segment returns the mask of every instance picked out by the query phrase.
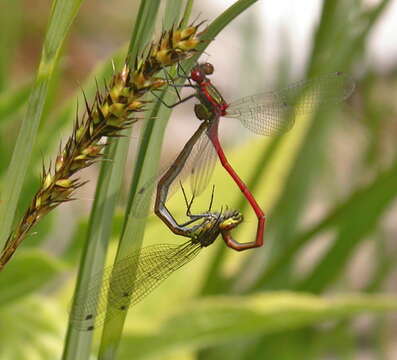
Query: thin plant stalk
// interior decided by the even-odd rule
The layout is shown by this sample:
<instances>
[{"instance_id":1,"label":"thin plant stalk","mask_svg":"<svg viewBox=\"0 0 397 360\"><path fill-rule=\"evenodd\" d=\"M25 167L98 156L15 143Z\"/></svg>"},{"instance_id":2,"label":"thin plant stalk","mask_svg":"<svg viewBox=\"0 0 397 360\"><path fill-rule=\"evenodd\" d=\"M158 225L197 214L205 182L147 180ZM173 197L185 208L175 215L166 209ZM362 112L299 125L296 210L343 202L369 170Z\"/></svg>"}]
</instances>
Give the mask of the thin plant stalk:
<instances>
[{"instance_id":1,"label":"thin plant stalk","mask_svg":"<svg viewBox=\"0 0 397 360\"><path fill-rule=\"evenodd\" d=\"M123 173L128 151L130 129L125 129L125 137L115 140L105 151L104 158L111 160L102 162L96 190L95 199L91 211L88 230L81 259L73 301L88 287L91 277L104 269L111 231L112 222L118 196L122 183ZM136 21L130 42L129 51L130 58L136 59L137 55L143 48L144 42L137 43L138 39L149 38L153 32L155 21L158 11L158 2L149 2L142 2L136 17ZM75 330L69 321L62 360L83 359L88 359L91 353L92 339L92 332L82 332ZM141 32L145 34L139 38L136 36Z\"/></svg>"}]
</instances>

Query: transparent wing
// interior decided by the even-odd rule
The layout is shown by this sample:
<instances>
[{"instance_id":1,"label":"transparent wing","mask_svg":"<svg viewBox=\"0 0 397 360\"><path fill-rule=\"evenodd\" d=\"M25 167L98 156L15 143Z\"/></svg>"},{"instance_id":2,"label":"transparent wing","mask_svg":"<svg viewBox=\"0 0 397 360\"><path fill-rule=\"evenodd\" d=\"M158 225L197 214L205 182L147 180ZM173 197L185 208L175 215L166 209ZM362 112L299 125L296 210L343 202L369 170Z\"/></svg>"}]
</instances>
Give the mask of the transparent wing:
<instances>
[{"instance_id":1,"label":"transparent wing","mask_svg":"<svg viewBox=\"0 0 397 360\"><path fill-rule=\"evenodd\" d=\"M337 103L343 101L351 95L355 88L355 84L351 77L341 72L337 72L321 77L297 82L283 89L276 91L272 91L246 97L233 102L228 106L226 117L238 118L244 126L255 133L262 135L274 135L283 133L289 130L293 126L295 117L297 115L314 111L319 103Z\"/></svg>"},{"instance_id":2,"label":"transparent wing","mask_svg":"<svg viewBox=\"0 0 397 360\"><path fill-rule=\"evenodd\" d=\"M201 251L201 246L189 241L181 245L169 244L161 244L145 247L138 253L132 254L111 267L106 268L104 272L95 276L91 279L89 289L76 299L70 315L73 328L84 331L89 331L103 324L106 320L121 314L144 298L175 271L193 259Z\"/></svg>"},{"instance_id":3,"label":"transparent wing","mask_svg":"<svg viewBox=\"0 0 397 360\"><path fill-rule=\"evenodd\" d=\"M207 186L210 180L216 163L217 155L215 150L206 133L204 131L197 140L181 172L169 188L168 199L180 189L180 183L184 184L186 180L190 178L190 184L192 193L196 196L200 195ZM147 216L147 213L142 210L143 208L142 204L151 199L151 205L150 209L153 210L156 188L159 181L172 165L174 161L165 167L158 173L158 174L147 182L144 186L140 187L136 195L135 205L132 211L134 216L140 218Z\"/></svg>"},{"instance_id":4,"label":"transparent wing","mask_svg":"<svg viewBox=\"0 0 397 360\"><path fill-rule=\"evenodd\" d=\"M191 190L193 195L198 196L205 190L209 183L216 164L217 158L217 154L213 145L205 131L202 135L198 141L196 147L192 150L196 153L191 157L192 161L191 164L187 164L189 169L190 180Z\"/></svg>"}]
</instances>

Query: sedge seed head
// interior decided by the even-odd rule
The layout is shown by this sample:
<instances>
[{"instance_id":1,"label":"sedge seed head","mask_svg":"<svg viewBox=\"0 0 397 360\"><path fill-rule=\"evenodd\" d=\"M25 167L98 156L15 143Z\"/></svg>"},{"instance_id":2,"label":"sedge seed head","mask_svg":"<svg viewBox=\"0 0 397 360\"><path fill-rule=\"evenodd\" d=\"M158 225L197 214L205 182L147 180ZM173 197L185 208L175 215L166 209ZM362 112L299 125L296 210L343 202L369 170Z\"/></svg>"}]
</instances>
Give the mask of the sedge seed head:
<instances>
[{"instance_id":1,"label":"sedge seed head","mask_svg":"<svg viewBox=\"0 0 397 360\"><path fill-rule=\"evenodd\" d=\"M121 117L125 115L125 104L119 103L113 103L109 108L110 112L116 116L119 117Z\"/></svg>"},{"instance_id":2,"label":"sedge seed head","mask_svg":"<svg viewBox=\"0 0 397 360\"><path fill-rule=\"evenodd\" d=\"M44 190L48 189L52 183L52 179L53 179L52 175L49 173L48 172L45 176L42 187L43 191Z\"/></svg>"},{"instance_id":3,"label":"sedge seed head","mask_svg":"<svg viewBox=\"0 0 397 360\"><path fill-rule=\"evenodd\" d=\"M145 55L138 56L135 68L130 68L127 63L119 73L114 75L112 80L102 91L98 88L94 101L90 104L85 98L85 114L80 121L77 114L74 129L66 144L56 159L54 168L43 172L43 178L42 183L31 203L17 227L10 235L5 248L0 254L0 270L5 265L31 228L43 216L63 202L72 200L71 196L78 187L82 186L86 182L73 182L70 178L78 171L92 164L96 158L101 156L102 147L97 144L102 137L111 137L120 136L120 131L140 119L136 114L144 109L145 102L139 99L151 90L159 88L165 85L165 81L154 76L166 66L175 65L178 61L188 58L194 54L200 41L197 31L199 25L182 28L181 26L165 31L157 42L153 42L149 47Z\"/></svg>"},{"instance_id":4,"label":"sedge seed head","mask_svg":"<svg viewBox=\"0 0 397 360\"><path fill-rule=\"evenodd\" d=\"M62 188L68 188L72 186L72 181L69 179L60 179L55 182L55 185Z\"/></svg>"},{"instance_id":5,"label":"sedge seed head","mask_svg":"<svg viewBox=\"0 0 397 360\"><path fill-rule=\"evenodd\" d=\"M64 165L64 156L62 155L58 155L55 162L55 171L58 172L61 170Z\"/></svg>"}]
</instances>

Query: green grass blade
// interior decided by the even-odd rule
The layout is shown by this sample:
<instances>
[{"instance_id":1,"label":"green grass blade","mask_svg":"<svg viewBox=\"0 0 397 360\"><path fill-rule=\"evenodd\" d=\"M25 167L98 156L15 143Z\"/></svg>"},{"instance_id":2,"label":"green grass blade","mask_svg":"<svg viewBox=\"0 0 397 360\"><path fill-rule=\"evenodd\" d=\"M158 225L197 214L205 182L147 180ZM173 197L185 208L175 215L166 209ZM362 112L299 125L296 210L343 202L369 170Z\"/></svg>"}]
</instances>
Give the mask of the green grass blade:
<instances>
[{"instance_id":1,"label":"green grass blade","mask_svg":"<svg viewBox=\"0 0 397 360\"><path fill-rule=\"evenodd\" d=\"M379 234L379 238L376 241L376 255L375 253L376 260L375 269L372 274L364 288L364 292L373 293L382 291L385 282L393 271L394 271L395 265L396 252L390 252L386 244L386 236L383 234Z\"/></svg>"},{"instance_id":2,"label":"green grass blade","mask_svg":"<svg viewBox=\"0 0 397 360\"><path fill-rule=\"evenodd\" d=\"M262 293L245 297L217 297L200 300L165 321L159 332L146 335L126 336L122 344L120 355L120 359L130 359L133 352L135 359L147 359L157 356L171 355L176 350L195 350L223 344L235 344L244 340L249 341L262 335L275 333L288 330L298 329L311 325L315 325L328 320L345 319L364 313L380 313L395 312L397 308L397 300L396 296L368 295L342 295L329 299L311 295L288 292Z\"/></svg>"},{"instance_id":3,"label":"green grass blade","mask_svg":"<svg viewBox=\"0 0 397 360\"><path fill-rule=\"evenodd\" d=\"M0 348L0 359L5 360L22 360L26 359L47 360L59 359L59 349L61 348L64 329L62 325L64 309L54 301L45 296L36 295L27 297L22 301L17 302L11 305L0 309L0 317L4 326L0 328L2 345Z\"/></svg>"},{"instance_id":4,"label":"green grass blade","mask_svg":"<svg viewBox=\"0 0 397 360\"><path fill-rule=\"evenodd\" d=\"M187 26L188 22L189 19L192 11L193 3L194 5L194 0L186 0L186 3L183 15L182 16L182 24L183 26Z\"/></svg>"},{"instance_id":5,"label":"green grass blade","mask_svg":"<svg viewBox=\"0 0 397 360\"><path fill-rule=\"evenodd\" d=\"M114 214L114 211L122 182L124 169L128 152L129 140L131 129L124 131L125 137L115 141L106 151L105 157L108 161L101 162L102 164L97 186L95 200L91 212L89 229L85 243L85 248L82 257L76 287L74 298L86 289L92 276L102 271L104 267ZM154 26L159 4L158 1L147 2L143 1L137 15L138 20L131 38L130 51L128 55L131 59L135 59L136 54L141 50L144 45L143 39L147 39L151 36ZM88 359L90 355L92 343L92 332L80 332L73 329L69 322L68 331L63 355L63 359Z\"/></svg>"},{"instance_id":6,"label":"green grass blade","mask_svg":"<svg viewBox=\"0 0 397 360\"><path fill-rule=\"evenodd\" d=\"M164 28L168 29L172 27L172 25L178 24L179 22L179 16L180 16L183 3L183 0L174 0L172 1L166 1L166 7L165 5L163 24Z\"/></svg>"},{"instance_id":7,"label":"green grass blade","mask_svg":"<svg viewBox=\"0 0 397 360\"><path fill-rule=\"evenodd\" d=\"M3 126L7 125L10 119L11 119L11 115L15 114L26 102L28 98L32 86L30 82L21 86L14 90L4 92L0 94L0 125Z\"/></svg>"},{"instance_id":8,"label":"green grass blade","mask_svg":"<svg viewBox=\"0 0 397 360\"><path fill-rule=\"evenodd\" d=\"M355 218L361 213L362 209L366 209L370 212L377 210L383 210L382 207L396 195L397 189L393 189L393 183L396 179L397 165L379 176L371 183L365 187L357 191L350 196L341 204L337 206L331 211L320 221L297 237L281 254L272 261L263 275L258 281L254 288L259 288L270 282L284 267L289 265L299 250L309 243L312 238L326 230L333 227L342 226L347 219Z\"/></svg>"},{"instance_id":9,"label":"green grass blade","mask_svg":"<svg viewBox=\"0 0 397 360\"><path fill-rule=\"evenodd\" d=\"M0 278L0 288L5 290L0 293L0 306L4 306L16 303L17 302L33 292L37 291L56 276L60 274L65 268L63 264L55 259L44 253L36 250L25 250L5 269Z\"/></svg>"},{"instance_id":10,"label":"green grass blade","mask_svg":"<svg viewBox=\"0 0 397 360\"><path fill-rule=\"evenodd\" d=\"M86 289L88 288L92 277L103 270L107 252L112 226L114 211L123 176L125 159L120 159L116 156L127 156L120 152L115 155L117 151L117 146L124 143L128 143L128 139L124 138L110 146L103 157L114 159L114 162L103 161L97 185L95 198L91 212L88 230L81 259L74 298L75 299ZM74 329L69 321L62 360L83 359L88 359L90 355L92 342L92 332L82 332Z\"/></svg>"},{"instance_id":11,"label":"green grass blade","mask_svg":"<svg viewBox=\"0 0 397 360\"><path fill-rule=\"evenodd\" d=\"M153 150L150 154L150 161L146 161L142 167L140 167L142 176L139 184L143 185L153 176L157 168L159 158L162 145L162 136L164 133L167 122L164 118L163 114L159 111L159 105L156 104L149 115L144 119L148 124L144 127L142 139L140 143L138 156L134 174L134 179L140 164L143 164L140 160L141 156L148 149L148 143ZM115 260L116 262L135 249L139 248L143 238L146 222L146 218L139 219L135 218L131 214L125 217L124 228L122 237L120 241ZM124 324L125 316L119 316L115 319L105 323L102 336L99 353L99 359L114 359L116 355ZM132 198L136 191L130 191L130 200L127 206L127 214L129 213L132 205ZM148 211L149 204L141 204L141 211L146 206ZM148 135L150 140L145 140Z\"/></svg>"},{"instance_id":12,"label":"green grass blade","mask_svg":"<svg viewBox=\"0 0 397 360\"><path fill-rule=\"evenodd\" d=\"M21 5L21 0L3 0L0 5L0 92L2 92L7 86L9 82L9 74L11 73L10 68L14 60L15 50L21 30L21 20L22 16Z\"/></svg>"},{"instance_id":13,"label":"green grass blade","mask_svg":"<svg viewBox=\"0 0 397 360\"><path fill-rule=\"evenodd\" d=\"M0 204L0 245L4 244L11 230L15 212L29 164L33 147L42 115L44 107L48 94L48 87L58 61L59 56L61 49L70 27L80 7L82 0L58 0L53 3L51 16L42 52L40 63L36 80L31 93L26 114L23 120L18 136L11 161L7 172L2 190L2 201Z\"/></svg>"},{"instance_id":14,"label":"green grass blade","mask_svg":"<svg viewBox=\"0 0 397 360\"><path fill-rule=\"evenodd\" d=\"M380 220L383 214L387 208L397 196L397 162L390 170L380 176L375 185L371 187L366 197L356 197L355 201L350 204L350 211L346 212L340 219L338 226L338 234L331 247L317 262L317 263L308 275L297 284L296 289L304 291L308 291L316 293L323 291L342 273L357 246L362 242Z\"/></svg>"},{"instance_id":15,"label":"green grass blade","mask_svg":"<svg viewBox=\"0 0 397 360\"><path fill-rule=\"evenodd\" d=\"M152 0L148 1L141 1L136 20L131 37L127 54L127 61L130 67L133 68L135 64L136 58L143 48L148 42L152 35L155 23L156 16L158 12L160 1L158 0Z\"/></svg>"}]
</instances>

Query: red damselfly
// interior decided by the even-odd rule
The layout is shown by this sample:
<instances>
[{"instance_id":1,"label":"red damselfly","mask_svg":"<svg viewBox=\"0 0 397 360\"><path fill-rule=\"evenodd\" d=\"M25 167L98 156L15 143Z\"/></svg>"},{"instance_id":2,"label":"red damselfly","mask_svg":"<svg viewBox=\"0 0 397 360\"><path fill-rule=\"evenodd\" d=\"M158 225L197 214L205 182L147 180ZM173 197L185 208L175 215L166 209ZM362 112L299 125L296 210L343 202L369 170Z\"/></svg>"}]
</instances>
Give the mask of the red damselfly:
<instances>
[{"instance_id":1,"label":"red damselfly","mask_svg":"<svg viewBox=\"0 0 397 360\"><path fill-rule=\"evenodd\" d=\"M173 232L178 235L185 235L186 227L200 218L207 216L210 212L192 216L189 221L180 225L165 205L167 201L177 187L188 176L190 176L191 184L192 198L198 196L206 187L215 164L216 154L213 147L207 140L208 138L206 134L207 127L207 123L202 123L185 145L179 154L173 162L160 176L153 179L140 188L138 190L134 200L135 205L132 211L134 217L143 217L148 214L142 213L143 204L152 194L153 187L157 186L154 211L168 227ZM236 247L244 245L235 240L226 232L220 232L227 246L232 247Z\"/></svg>"},{"instance_id":2,"label":"red damselfly","mask_svg":"<svg viewBox=\"0 0 397 360\"><path fill-rule=\"evenodd\" d=\"M262 135L272 135L281 134L291 129L297 115L313 112L319 104L324 103L340 102L350 96L354 89L354 83L350 77L343 73L337 72L321 77L295 83L282 90L268 92L246 97L230 103L226 102L221 94L208 78L214 71L213 65L209 63L202 63L195 66L189 75L185 74L179 75L179 78L185 78L189 83L181 85L174 85L174 79L167 78L169 85L175 88L186 87L194 89L194 93L182 99L177 91L180 100L173 105L163 104L171 108L192 98L197 98L200 103L195 105L194 110L196 115L203 123L206 128L206 140L201 141L201 148L208 148L208 142L212 144L223 166L238 186L250 204L258 219L257 233L254 241L243 243L227 243L229 247L239 251L262 246L265 223L265 214L250 191L229 163L219 141L218 128L220 117L238 118L244 126L256 133ZM209 180L213 165L208 165L205 175L201 177L201 187L204 187ZM205 167L205 162L213 164L213 160L196 156L196 161L201 164L192 167L196 169ZM208 150L202 153L207 157L213 156L214 152Z\"/></svg>"}]
</instances>

